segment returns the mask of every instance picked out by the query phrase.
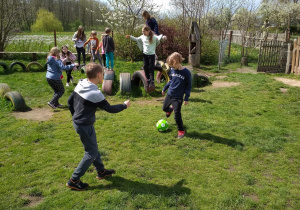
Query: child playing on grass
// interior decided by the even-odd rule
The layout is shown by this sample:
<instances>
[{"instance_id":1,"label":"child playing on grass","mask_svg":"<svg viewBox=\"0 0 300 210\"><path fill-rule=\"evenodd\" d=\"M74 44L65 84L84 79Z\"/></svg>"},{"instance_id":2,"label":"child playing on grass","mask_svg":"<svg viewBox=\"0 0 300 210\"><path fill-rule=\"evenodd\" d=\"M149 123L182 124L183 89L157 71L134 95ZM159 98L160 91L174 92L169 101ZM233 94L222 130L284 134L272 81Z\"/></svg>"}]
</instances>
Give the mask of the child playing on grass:
<instances>
[{"instance_id":1,"label":"child playing on grass","mask_svg":"<svg viewBox=\"0 0 300 210\"><path fill-rule=\"evenodd\" d=\"M80 181L81 178L92 164L96 167L97 173L97 179L102 179L115 173L115 170L111 169L107 170L101 160L100 154L98 150L98 146L94 127L95 117L95 113L98 107L99 108L111 113L119 113L131 105L129 99L122 104L114 105L110 105L96 85L103 83L103 68L99 64L93 63L89 63L86 67L86 71L87 79L80 80L74 91L69 98L68 103L69 109L73 117L73 125L76 131L79 135L85 151L84 156L69 180L66 184L67 187L77 190L85 190L89 185Z\"/></svg>"},{"instance_id":2,"label":"child playing on grass","mask_svg":"<svg viewBox=\"0 0 300 210\"><path fill-rule=\"evenodd\" d=\"M108 71L109 69L109 64L110 62L111 70L113 70L114 66L114 53L115 47L113 39L110 35L112 31L110 28L106 28L105 31L106 35L104 36L102 40L104 52L105 52L106 60L106 66Z\"/></svg>"},{"instance_id":3,"label":"child playing on grass","mask_svg":"<svg viewBox=\"0 0 300 210\"><path fill-rule=\"evenodd\" d=\"M61 50L60 58L62 62L64 65L68 65L72 64L76 60L76 56L69 50L68 51L68 47L66 45L62 47L62 52ZM69 82L73 83L74 81L72 75L71 77L72 70L71 68L71 70L67 70L66 72L67 76L67 81L66 86L69 87ZM73 70L76 70L76 67L74 67Z\"/></svg>"},{"instance_id":4,"label":"child playing on grass","mask_svg":"<svg viewBox=\"0 0 300 210\"><path fill-rule=\"evenodd\" d=\"M47 71L46 76L48 84L49 84L54 91L54 94L52 99L48 104L50 107L54 109L63 107L63 105L59 104L59 98L64 94L65 90L64 91L64 86L61 80L62 72L61 70L70 70L74 68L74 67L79 65L77 64L64 65L60 59L59 58L60 51L57 47L53 47L50 51L50 52L47 58Z\"/></svg>"},{"instance_id":5,"label":"child playing on grass","mask_svg":"<svg viewBox=\"0 0 300 210\"><path fill-rule=\"evenodd\" d=\"M143 51L143 64L144 62L143 68L145 72L145 75L147 79L147 84L150 88L154 87L154 75L155 55L155 50L158 45L160 41L166 39L166 36L160 35L158 36L154 35L153 31L147 26L143 26L142 31L143 35L137 38L130 35L126 35L125 37L133 40L136 41L140 50Z\"/></svg>"},{"instance_id":6,"label":"child playing on grass","mask_svg":"<svg viewBox=\"0 0 300 210\"><path fill-rule=\"evenodd\" d=\"M155 18L153 16L152 18L148 11L144 10L142 13L142 17L145 21L146 19L146 24L155 34L156 35L160 35L159 31L158 30L158 24Z\"/></svg>"},{"instance_id":7,"label":"child playing on grass","mask_svg":"<svg viewBox=\"0 0 300 210\"><path fill-rule=\"evenodd\" d=\"M73 36L72 41L75 41L75 45L77 53L78 61L79 65L80 63L81 53L83 57L83 65L85 65L86 58L85 49L83 46L86 40L86 36L84 32L84 30L82 26L79 26L77 31L75 32Z\"/></svg>"},{"instance_id":8,"label":"child playing on grass","mask_svg":"<svg viewBox=\"0 0 300 210\"><path fill-rule=\"evenodd\" d=\"M96 31L92 31L91 34L92 34L92 38L91 36L84 44L84 48L88 43L90 44L92 56L93 61L94 63L96 59L96 55L98 59L101 66L102 66L102 63L99 52L99 39L97 37L97 33Z\"/></svg>"},{"instance_id":9,"label":"child playing on grass","mask_svg":"<svg viewBox=\"0 0 300 210\"><path fill-rule=\"evenodd\" d=\"M164 103L162 108L165 113L166 111L166 118L170 117L171 114L174 110L174 118L176 122L178 130L178 139L183 138L185 135L181 113L181 109L183 101L183 97L185 93L184 101L184 105L187 105L190 94L192 84L190 71L182 66L181 63L184 59L180 53L174 52L167 59L167 64L171 67L170 74L170 80L164 87L162 91L162 95L164 96L167 89L168 89L167 95L165 98Z\"/></svg>"},{"instance_id":10,"label":"child playing on grass","mask_svg":"<svg viewBox=\"0 0 300 210\"><path fill-rule=\"evenodd\" d=\"M103 46L103 41L102 41L105 35L106 34L102 34L101 37L101 41L99 45L99 49L100 47L102 51L101 53L103 61L103 66L106 66L106 57L105 52Z\"/></svg>"}]
</instances>

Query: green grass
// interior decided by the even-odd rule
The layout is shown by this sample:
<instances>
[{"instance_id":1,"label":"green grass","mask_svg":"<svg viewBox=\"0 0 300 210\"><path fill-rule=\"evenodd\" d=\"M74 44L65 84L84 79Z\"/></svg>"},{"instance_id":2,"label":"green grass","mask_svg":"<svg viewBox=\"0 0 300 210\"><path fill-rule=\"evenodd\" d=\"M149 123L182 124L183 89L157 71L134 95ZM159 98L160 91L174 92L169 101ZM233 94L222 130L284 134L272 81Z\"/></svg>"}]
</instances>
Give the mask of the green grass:
<instances>
[{"instance_id":1,"label":"green grass","mask_svg":"<svg viewBox=\"0 0 300 210\"><path fill-rule=\"evenodd\" d=\"M106 98L112 105L124 102L127 98L131 98L131 107L118 114L110 114L100 110L96 114L97 120L95 124L100 151L103 161L107 168L114 168L117 173L112 177L100 181L95 178L96 174L92 166L81 179L91 185L87 191L81 192L72 191L64 185L83 156L82 144L72 125L71 115L67 109L53 110L54 116L49 120L41 122L15 118L12 114L10 103L0 99L0 123L1 127L0 138L0 180L2 185L0 189L0 209L12 209L29 208L31 197L42 197L43 201L33 208L38 209L254 209L300 209L299 171L300 159L300 129L300 96L299 87L292 87L272 79L276 76L298 79L298 77L289 75L226 73L224 69L220 75L227 75L222 81L239 82L240 86L217 88L210 86L192 89L189 105L182 107L183 121L187 131L187 136L180 140L176 139L177 130L173 115L168 119L170 127L169 132L159 133L155 127L155 122L164 117L160 92L163 84L156 87L157 92L149 94L136 87L132 94L123 96L119 92ZM53 92L45 78L45 72L17 72L10 74L0 74L0 83L8 83L12 90L19 91L24 97L27 105L32 108L43 107L48 108L46 104L52 97ZM141 67L141 62L133 64L116 60L116 86L120 72L133 72ZM64 95L59 102L65 104L74 87L67 88ZM75 81L85 76L75 71ZM286 93L281 93L280 88L288 88ZM210 81L218 80L215 76ZM66 76L63 81L65 85Z\"/></svg>"}]
</instances>

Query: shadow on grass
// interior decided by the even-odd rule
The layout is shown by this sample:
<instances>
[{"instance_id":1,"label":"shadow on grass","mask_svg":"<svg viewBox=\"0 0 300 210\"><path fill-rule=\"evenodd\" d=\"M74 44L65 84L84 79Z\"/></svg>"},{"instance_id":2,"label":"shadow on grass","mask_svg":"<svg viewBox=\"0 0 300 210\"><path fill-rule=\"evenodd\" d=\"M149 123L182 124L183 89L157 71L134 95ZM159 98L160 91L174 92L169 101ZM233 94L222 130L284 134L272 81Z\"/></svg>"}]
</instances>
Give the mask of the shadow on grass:
<instances>
[{"instance_id":1,"label":"shadow on grass","mask_svg":"<svg viewBox=\"0 0 300 210\"><path fill-rule=\"evenodd\" d=\"M192 192L189 188L181 186L184 184L185 180L183 179L179 181L175 184L172 186L168 186L150 183L145 183L137 181L129 180L122 177L117 176L114 176L106 178L107 181L111 181L112 183L107 185L91 186L87 189L90 190L99 189L106 189L108 190L113 189L117 189L124 192L129 192L132 194L151 194L159 196L161 195L166 196L173 196L174 194L178 195L185 194L189 194Z\"/></svg>"},{"instance_id":2,"label":"shadow on grass","mask_svg":"<svg viewBox=\"0 0 300 210\"><path fill-rule=\"evenodd\" d=\"M186 134L186 136L192 138L201 140L205 140L210 141L214 143L218 143L227 145L231 147L239 149L243 149L244 145L244 144L233 139L224 138L210 134L211 133L202 133L194 132L190 132Z\"/></svg>"},{"instance_id":3,"label":"shadow on grass","mask_svg":"<svg viewBox=\"0 0 300 210\"><path fill-rule=\"evenodd\" d=\"M212 102L210 101L205 100L198 98L189 98L189 101L192 102L196 102L207 103L212 104Z\"/></svg>"}]
</instances>

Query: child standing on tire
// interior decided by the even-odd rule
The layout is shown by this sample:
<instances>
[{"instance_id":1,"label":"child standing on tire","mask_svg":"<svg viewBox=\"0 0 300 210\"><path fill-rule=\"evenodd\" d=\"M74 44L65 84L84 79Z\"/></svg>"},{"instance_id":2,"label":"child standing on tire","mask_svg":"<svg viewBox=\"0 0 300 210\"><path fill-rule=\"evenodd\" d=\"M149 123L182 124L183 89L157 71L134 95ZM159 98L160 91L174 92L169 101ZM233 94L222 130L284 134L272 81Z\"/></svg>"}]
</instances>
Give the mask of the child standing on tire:
<instances>
[{"instance_id":1,"label":"child standing on tire","mask_svg":"<svg viewBox=\"0 0 300 210\"><path fill-rule=\"evenodd\" d=\"M92 37L90 37L84 44L84 48L87 44L91 44L90 45L92 56L92 57L94 63L96 59L96 55L99 62L102 67L102 62L100 57L99 48L99 39L97 37L97 33L96 31L92 31L91 33Z\"/></svg>"},{"instance_id":2,"label":"child standing on tire","mask_svg":"<svg viewBox=\"0 0 300 210\"><path fill-rule=\"evenodd\" d=\"M167 64L171 67L170 74L170 80L165 86L162 91L162 95L164 96L167 89L168 89L167 95L166 95L162 109L166 113L166 117L170 117L171 114L174 110L174 118L176 122L178 130L178 139L185 137L185 130L183 126L183 123L181 114L181 110L182 104L187 105L191 90L192 84L190 71L182 66L181 63L184 59L180 53L174 52L167 59ZM186 96L183 98L184 94Z\"/></svg>"},{"instance_id":3,"label":"child standing on tire","mask_svg":"<svg viewBox=\"0 0 300 210\"><path fill-rule=\"evenodd\" d=\"M137 44L139 48L143 53L143 64L144 62L143 68L145 72L145 75L147 79L147 86L152 87L154 87L154 75L155 55L155 50L161 40L165 40L167 36L160 35L158 36L154 35L153 31L147 26L143 26L142 31L143 35L137 38L130 35L126 35L125 37L137 42Z\"/></svg>"},{"instance_id":4,"label":"child standing on tire","mask_svg":"<svg viewBox=\"0 0 300 210\"><path fill-rule=\"evenodd\" d=\"M68 47L66 45L62 47L62 51L60 55L60 58L64 65L68 65L73 64L76 59L76 57L69 49L68 51ZM66 86L69 87L69 86L70 80L72 84L74 82L73 78L71 74L72 74L72 70L68 70L66 71L67 77L67 81ZM74 67L73 70L76 70L76 67Z\"/></svg>"},{"instance_id":5,"label":"child standing on tire","mask_svg":"<svg viewBox=\"0 0 300 210\"><path fill-rule=\"evenodd\" d=\"M61 80L62 72L62 70L66 71L67 70L72 70L75 66L79 66L76 64L64 65L62 61L60 59L60 51L57 47L53 47L50 51L50 52L47 58L47 71L46 76L48 84L49 84L54 91L54 94L52 99L48 104L50 107L54 109L63 107L63 105L59 104L59 98L64 94L65 90L64 91L64 86Z\"/></svg>"},{"instance_id":6,"label":"child standing on tire","mask_svg":"<svg viewBox=\"0 0 300 210\"><path fill-rule=\"evenodd\" d=\"M103 79L103 68L99 64L93 63L89 63L86 67L86 71L87 79L80 80L74 91L71 95L68 101L69 109L72 115L73 125L76 131L79 135L85 151L84 156L78 166L73 173L66 185L68 187L77 190L85 190L89 185L80 181L81 178L92 164L96 167L97 173L96 179L102 179L115 173L115 170L111 169L105 169L104 165L101 160L96 137L96 133L94 127L95 117L95 113L98 107L99 108L111 113L119 113L131 105L129 99L122 104L114 105L110 105L100 90L99 90L97 85L102 83Z\"/></svg>"},{"instance_id":7,"label":"child standing on tire","mask_svg":"<svg viewBox=\"0 0 300 210\"><path fill-rule=\"evenodd\" d=\"M109 70L113 70L114 66L114 53L115 47L113 39L110 35L112 31L110 28L106 28L105 31L106 35L104 36L102 40L104 52L105 52L106 60L106 66L108 71L109 69L110 66L112 68Z\"/></svg>"}]
</instances>

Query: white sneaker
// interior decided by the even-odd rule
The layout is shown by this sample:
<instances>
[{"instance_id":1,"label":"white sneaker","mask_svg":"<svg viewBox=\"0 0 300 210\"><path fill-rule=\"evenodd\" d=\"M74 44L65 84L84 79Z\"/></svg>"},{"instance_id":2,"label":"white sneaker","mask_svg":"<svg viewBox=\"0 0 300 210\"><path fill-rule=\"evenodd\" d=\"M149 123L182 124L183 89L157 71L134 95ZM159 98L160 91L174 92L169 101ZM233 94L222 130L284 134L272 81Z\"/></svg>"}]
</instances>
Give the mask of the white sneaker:
<instances>
[{"instance_id":1,"label":"white sneaker","mask_svg":"<svg viewBox=\"0 0 300 210\"><path fill-rule=\"evenodd\" d=\"M66 87L69 87L69 83L66 83Z\"/></svg>"},{"instance_id":2,"label":"white sneaker","mask_svg":"<svg viewBox=\"0 0 300 210\"><path fill-rule=\"evenodd\" d=\"M71 78L71 83L74 83L73 76Z\"/></svg>"}]
</instances>

